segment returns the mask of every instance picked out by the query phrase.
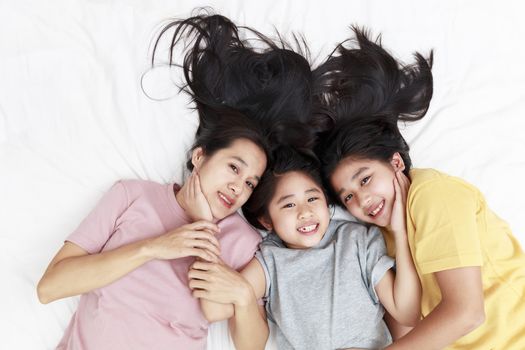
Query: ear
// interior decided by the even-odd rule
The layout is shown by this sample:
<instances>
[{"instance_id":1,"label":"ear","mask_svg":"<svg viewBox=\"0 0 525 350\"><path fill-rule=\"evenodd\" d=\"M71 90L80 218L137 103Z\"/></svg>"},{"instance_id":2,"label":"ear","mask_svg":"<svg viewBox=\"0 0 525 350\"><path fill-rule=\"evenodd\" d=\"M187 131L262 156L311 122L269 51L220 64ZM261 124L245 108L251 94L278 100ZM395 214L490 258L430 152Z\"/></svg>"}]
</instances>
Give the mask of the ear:
<instances>
[{"instance_id":1,"label":"ear","mask_svg":"<svg viewBox=\"0 0 525 350\"><path fill-rule=\"evenodd\" d=\"M402 171L405 169L405 165L403 159L399 153L397 152L395 152L392 157L391 161L391 165L392 165L395 171Z\"/></svg>"},{"instance_id":2,"label":"ear","mask_svg":"<svg viewBox=\"0 0 525 350\"><path fill-rule=\"evenodd\" d=\"M195 169L198 170L203 162L204 158L204 151L202 147L196 147L192 152L191 161Z\"/></svg>"},{"instance_id":3,"label":"ear","mask_svg":"<svg viewBox=\"0 0 525 350\"><path fill-rule=\"evenodd\" d=\"M273 230L273 226L270 219L265 216L263 216L258 218L259 223L268 231L269 231Z\"/></svg>"}]
</instances>

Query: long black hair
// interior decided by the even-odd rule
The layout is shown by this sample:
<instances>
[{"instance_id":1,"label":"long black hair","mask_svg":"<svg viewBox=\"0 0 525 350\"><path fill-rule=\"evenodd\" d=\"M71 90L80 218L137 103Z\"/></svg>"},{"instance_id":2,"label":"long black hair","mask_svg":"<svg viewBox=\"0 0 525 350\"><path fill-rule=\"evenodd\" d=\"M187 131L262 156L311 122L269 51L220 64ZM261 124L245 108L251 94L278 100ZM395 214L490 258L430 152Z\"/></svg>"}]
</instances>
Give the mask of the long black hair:
<instances>
[{"instance_id":1,"label":"long black hair","mask_svg":"<svg viewBox=\"0 0 525 350\"><path fill-rule=\"evenodd\" d=\"M160 40L167 36L170 41L168 57L169 65L182 67L185 83L179 87L190 95L199 113L200 125L215 124L212 118L225 116L223 112L234 110L250 119L270 141L270 144L288 144L298 146L313 145L314 130L306 126L312 112L312 74L308 60L304 57L308 49L305 43L294 36L298 53L278 35L278 40L273 40L250 27L239 27L226 17L215 14L210 10L200 9L203 13L186 19L171 21L162 28L155 41L152 57L154 65ZM177 64L174 56L181 47L183 54L182 64ZM256 39L242 38L243 34L250 35Z\"/></svg>"},{"instance_id":2,"label":"long black hair","mask_svg":"<svg viewBox=\"0 0 525 350\"><path fill-rule=\"evenodd\" d=\"M408 145L398 128L398 121L414 121L423 118L428 109L433 92L433 80L431 71L433 56L432 51L427 60L419 53L415 53L415 63L408 65L401 64L381 46L380 37L373 41L369 39L369 34L364 30L352 27L358 47L354 48L345 48L346 41L338 45L333 54L318 68L316 73L320 78L320 92L317 96L317 113L315 117L322 120L324 125L316 151L322 162L324 182L329 187L329 180L340 161L347 157L372 159L388 162L395 152L399 152L405 163L405 172L407 176L411 166Z\"/></svg>"}]
</instances>

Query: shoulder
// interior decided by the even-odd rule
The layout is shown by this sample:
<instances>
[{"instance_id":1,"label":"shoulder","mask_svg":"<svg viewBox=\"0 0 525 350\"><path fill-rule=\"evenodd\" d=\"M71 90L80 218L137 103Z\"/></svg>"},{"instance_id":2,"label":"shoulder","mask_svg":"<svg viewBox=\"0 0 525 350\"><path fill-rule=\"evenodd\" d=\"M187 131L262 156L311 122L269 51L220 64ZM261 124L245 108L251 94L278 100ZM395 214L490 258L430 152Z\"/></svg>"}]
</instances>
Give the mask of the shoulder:
<instances>
[{"instance_id":1,"label":"shoulder","mask_svg":"<svg viewBox=\"0 0 525 350\"><path fill-rule=\"evenodd\" d=\"M218 222L218 225L221 231L220 234L219 239L221 246L221 250L224 261L228 263L232 268L238 269L242 267L252 259L261 241L261 235L248 223L237 213L235 213Z\"/></svg>"},{"instance_id":2,"label":"shoulder","mask_svg":"<svg viewBox=\"0 0 525 350\"><path fill-rule=\"evenodd\" d=\"M261 236L257 230L253 227L238 213L234 213L220 221L218 224L222 231L227 231L233 234L238 235L242 237L248 238L257 242L257 245L261 240Z\"/></svg>"},{"instance_id":3,"label":"shoulder","mask_svg":"<svg viewBox=\"0 0 525 350\"><path fill-rule=\"evenodd\" d=\"M411 183L408 195L408 201L423 197L434 197L434 199L439 198L462 195L468 195L477 196L481 194L477 188L466 181L458 177L452 176L434 169L412 169L410 172Z\"/></svg>"},{"instance_id":4,"label":"shoulder","mask_svg":"<svg viewBox=\"0 0 525 350\"><path fill-rule=\"evenodd\" d=\"M121 186L131 201L139 197L146 195L156 194L164 191L167 185L158 183L153 181L146 180L132 179L123 179L116 182L114 186Z\"/></svg>"},{"instance_id":5,"label":"shoulder","mask_svg":"<svg viewBox=\"0 0 525 350\"><path fill-rule=\"evenodd\" d=\"M330 224L328 228L327 233L340 236L340 235L344 235L344 237L358 238L362 238L370 234L376 235L381 233L375 226L369 226L364 224L364 223L346 220L339 220L333 219Z\"/></svg>"},{"instance_id":6,"label":"shoulder","mask_svg":"<svg viewBox=\"0 0 525 350\"><path fill-rule=\"evenodd\" d=\"M118 181L117 180L116 184L120 184L125 188L129 190L144 190L162 188L166 186L166 185L158 183L153 181L136 179L122 179Z\"/></svg>"},{"instance_id":7,"label":"shoulder","mask_svg":"<svg viewBox=\"0 0 525 350\"><path fill-rule=\"evenodd\" d=\"M433 220L439 217L449 220L453 218L457 219L473 214L484 201L483 196L477 188L462 179L431 169L415 169L410 172L412 182L408 192L407 203L407 214L414 218Z\"/></svg>"}]
</instances>

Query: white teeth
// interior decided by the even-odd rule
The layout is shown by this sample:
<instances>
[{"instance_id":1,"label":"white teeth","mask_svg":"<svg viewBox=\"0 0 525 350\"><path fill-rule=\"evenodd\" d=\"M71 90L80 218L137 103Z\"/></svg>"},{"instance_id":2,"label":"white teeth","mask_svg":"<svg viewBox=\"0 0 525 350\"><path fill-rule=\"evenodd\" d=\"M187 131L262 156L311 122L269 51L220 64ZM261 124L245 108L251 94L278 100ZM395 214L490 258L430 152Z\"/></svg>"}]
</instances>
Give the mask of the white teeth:
<instances>
[{"instance_id":1,"label":"white teeth","mask_svg":"<svg viewBox=\"0 0 525 350\"><path fill-rule=\"evenodd\" d=\"M373 211L368 215L373 216L374 216L382 209L384 205L384 201L382 202L381 202L379 206Z\"/></svg>"},{"instance_id":2,"label":"white teeth","mask_svg":"<svg viewBox=\"0 0 525 350\"><path fill-rule=\"evenodd\" d=\"M300 229L298 230L305 233L313 231L317 226L317 224L315 224L311 225L298 228Z\"/></svg>"},{"instance_id":3,"label":"white teeth","mask_svg":"<svg viewBox=\"0 0 525 350\"><path fill-rule=\"evenodd\" d=\"M226 202L230 205L231 205L231 202L221 193L219 193L219 196Z\"/></svg>"}]
</instances>

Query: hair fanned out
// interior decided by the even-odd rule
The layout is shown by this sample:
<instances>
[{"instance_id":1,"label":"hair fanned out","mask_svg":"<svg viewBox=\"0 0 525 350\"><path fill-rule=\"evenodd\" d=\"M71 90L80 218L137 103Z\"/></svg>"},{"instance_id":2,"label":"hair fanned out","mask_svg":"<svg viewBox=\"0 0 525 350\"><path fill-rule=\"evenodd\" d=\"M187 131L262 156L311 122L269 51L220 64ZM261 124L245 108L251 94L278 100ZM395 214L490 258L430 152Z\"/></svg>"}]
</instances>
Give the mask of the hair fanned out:
<instances>
[{"instance_id":1,"label":"hair fanned out","mask_svg":"<svg viewBox=\"0 0 525 350\"><path fill-rule=\"evenodd\" d=\"M312 145L315 131L305 126L312 114L312 74L309 63L302 53L294 51L278 34L278 40L274 41L257 31L248 27L238 27L226 17L214 14L203 14L180 20L173 21L164 26L156 40L153 52L152 65L155 61L155 52L162 37L166 36L170 37L169 65L177 65L173 56L176 47L183 46L183 55L182 66L185 84L180 88L191 96L199 113L200 126L220 124L219 115L225 114L217 111L235 110L252 120L269 139L271 144L285 144L304 147ZM302 43L303 49L298 51L308 51L305 42L294 37L297 46ZM251 35L251 38L242 38L240 34Z\"/></svg>"}]
</instances>

